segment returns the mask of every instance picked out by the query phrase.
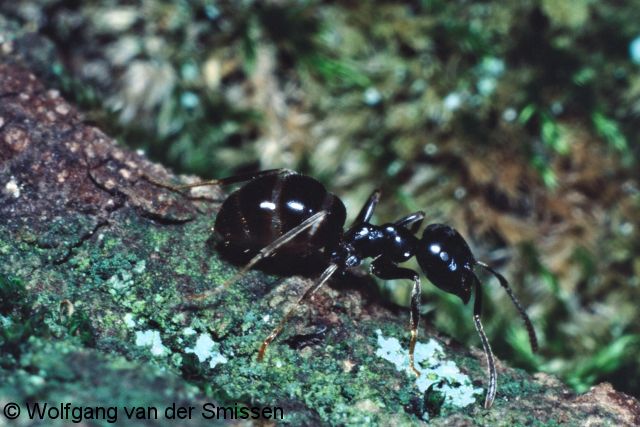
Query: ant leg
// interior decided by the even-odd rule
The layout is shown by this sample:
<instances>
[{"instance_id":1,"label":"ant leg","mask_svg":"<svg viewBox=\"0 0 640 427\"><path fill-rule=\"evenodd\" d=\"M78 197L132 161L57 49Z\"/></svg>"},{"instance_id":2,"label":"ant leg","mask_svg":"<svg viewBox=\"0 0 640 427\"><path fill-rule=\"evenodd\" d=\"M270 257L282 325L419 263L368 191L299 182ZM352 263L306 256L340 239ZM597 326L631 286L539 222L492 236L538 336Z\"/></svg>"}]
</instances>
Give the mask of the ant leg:
<instances>
[{"instance_id":1,"label":"ant leg","mask_svg":"<svg viewBox=\"0 0 640 427\"><path fill-rule=\"evenodd\" d=\"M410 279L414 282L411 294L410 317L410 325L411 337L409 347L409 360L411 369L418 377L421 373L415 368L414 357L414 352L417 339L419 319L419 310L421 298L421 287L419 275L414 271L410 269L398 267L397 265L382 258L377 258L371 265L371 273L377 277L387 280L398 279Z\"/></svg>"},{"instance_id":2,"label":"ant leg","mask_svg":"<svg viewBox=\"0 0 640 427\"><path fill-rule=\"evenodd\" d=\"M511 299L518 311L526 326L532 350L535 353L538 349L538 343L535 331L531 321L510 287L506 278L492 268L484 262L476 261L476 264L482 267L491 273L496 277Z\"/></svg>"},{"instance_id":3,"label":"ant leg","mask_svg":"<svg viewBox=\"0 0 640 427\"><path fill-rule=\"evenodd\" d=\"M235 282L254 266L254 265L273 254L281 247L308 229L316 226L327 216L329 212L324 210L314 214L301 223L284 234L262 249L243 267L232 277L224 282L221 288L225 288Z\"/></svg>"},{"instance_id":4,"label":"ant leg","mask_svg":"<svg viewBox=\"0 0 640 427\"><path fill-rule=\"evenodd\" d=\"M242 182L254 180L254 179L266 176L284 174L282 175L296 174L296 172L289 169L279 168L281 169L273 169L237 175L219 179L208 180L190 184L178 185L176 186L158 181L146 175L142 175L142 178L157 186L177 192L187 189L204 186L215 185L223 186Z\"/></svg>"},{"instance_id":5,"label":"ant leg","mask_svg":"<svg viewBox=\"0 0 640 427\"><path fill-rule=\"evenodd\" d=\"M310 287L306 291L298 300L294 306L285 314L283 318L267 337L263 342L259 350L257 358L259 362L263 360L265 352L272 341L280 334L284 327L295 311L302 303L313 295L335 272L339 267L335 264L330 264L324 271L317 281Z\"/></svg>"},{"instance_id":6,"label":"ant leg","mask_svg":"<svg viewBox=\"0 0 640 427\"><path fill-rule=\"evenodd\" d=\"M367 222L371 219L376 206L378 204L380 196L380 191L381 190L377 189L372 192L367 201L364 205L356 218L353 222L352 229L353 225L360 224Z\"/></svg>"},{"instance_id":7,"label":"ant leg","mask_svg":"<svg viewBox=\"0 0 640 427\"><path fill-rule=\"evenodd\" d=\"M424 219L425 215L424 211L418 211L402 218L393 223L393 225L408 228L412 233L416 233L418 229L421 225Z\"/></svg>"},{"instance_id":8,"label":"ant leg","mask_svg":"<svg viewBox=\"0 0 640 427\"><path fill-rule=\"evenodd\" d=\"M497 387L497 376L493 354L489 342L483 329L480 317L481 317L482 305L482 290L478 279L472 272L476 289L474 305L474 324L479 335L487 361L489 377L489 385L485 399L484 406L485 409L490 409L495 398Z\"/></svg>"},{"instance_id":9,"label":"ant leg","mask_svg":"<svg viewBox=\"0 0 640 427\"><path fill-rule=\"evenodd\" d=\"M263 248L252 258L233 276L225 281L221 286L209 291L206 291L199 294L190 296L190 299L201 300L219 292L234 283L247 273L253 266L262 260L272 255L279 248L290 241L298 235L310 228L316 226L328 215L328 211L324 210L313 215L275 240L271 243Z\"/></svg>"}]
</instances>

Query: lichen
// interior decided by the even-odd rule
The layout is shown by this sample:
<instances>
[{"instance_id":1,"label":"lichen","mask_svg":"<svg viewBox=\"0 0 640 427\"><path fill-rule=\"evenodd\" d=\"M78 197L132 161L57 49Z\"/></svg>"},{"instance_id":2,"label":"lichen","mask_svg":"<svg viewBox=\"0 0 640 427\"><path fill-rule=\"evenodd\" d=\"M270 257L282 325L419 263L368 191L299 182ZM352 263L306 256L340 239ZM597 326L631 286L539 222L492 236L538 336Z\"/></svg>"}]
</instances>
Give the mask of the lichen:
<instances>
[{"instance_id":1,"label":"lichen","mask_svg":"<svg viewBox=\"0 0 640 427\"><path fill-rule=\"evenodd\" d=\"M420 392L424 393L432 387L444 395L444 404L456 407L465 407L477 402L474 396L482 393L482 389L474 388L469 377L461 372L453 361L445 359L445 354L441 345L431 338L427 343L417 342L414 355L415 365L421 375L416 378L409 365L409 353L401 345L396 337L386 338L382 335L382 330L377 330L379 348L376 351L376 355L394 364L397 370L405 373L415 379L415 384Z\"/></svg>"},{"instance_id":2,"label":"lichen","mask_svg":"<svg viewBox=\"0 0 640 427\"><path fill-rule=\"evenodd\" d=\"M201 334L196 341L194 348L186 348L184 353L191 353L195 354L199 361L202 362L209 360L209 366L213 369L217 365L227 363L228 359L217 350L219 344L213 340L209 334Z\"/></svg>"},{"instance_id":3,"label":"lichen","mask_svg":"<svg viewBox=\"0 0 640 427\"><path fill-rule=\"evenodd\" d=\"M151 353L155 356L162 356L166 354L168 350L163 344L159 331L155 330L147 330L145 331L136 331L136 345L143 347L149 347Z\"/></svg>"},{"instance_id":4,"label":"lichen","mask_svg":"<svg viewBox=\"0 0 640 427\"><path fill-rule=\"evenodd\" d=\"M15 178L15 177L12 176L10 180L6 183L5 188L5 192L10 195L14 198L16 199L20 197L20 187Z\"/></svg>"}]
</instances>

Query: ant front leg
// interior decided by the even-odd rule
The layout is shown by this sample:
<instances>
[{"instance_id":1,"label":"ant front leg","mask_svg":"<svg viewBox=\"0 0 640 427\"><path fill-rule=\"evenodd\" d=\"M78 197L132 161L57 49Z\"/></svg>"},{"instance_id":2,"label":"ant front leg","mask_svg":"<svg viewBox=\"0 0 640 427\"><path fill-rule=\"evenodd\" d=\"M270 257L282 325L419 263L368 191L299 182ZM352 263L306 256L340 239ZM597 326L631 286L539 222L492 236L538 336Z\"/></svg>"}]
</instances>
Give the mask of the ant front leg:
<instances>
[{"instance_id":1,"label":"ant front leg","mask_svg":"<svg viewBox=\"0 0 640 427\"><path fill-rule=\"evenodd\" d=\"M421 373L415 368L414 357L414 352L417 339L419 319L419 310L421 298L421 287L419 275L414 271L410 269L400 267L392 262L382 258L377 258L371 265L371 273L377 277L385 280L402 279L410 279L414 282L411 294L410 319L410 323L411 337L409 347L409 360L411 369L418 377Z\"/></svg>"},{"instance_id":2,"label":"ant front leg","mask_svg":"<svg viewBox=\"0 0 640 427\"><path fill-rule=\"evenodd\" d=\"M363 206L361 210L355 220L353 221L351 229L352 229L358 225L369 222L377 205L379 201L380 195L380 191L381 190L377 189L372 192L367 201Z\"/></svg>"},{"instance_id":3,"label":"ant front leg","mask_svg":"<svg viewBox=\"0 0 640 427\"><path fill-rule=\"evenodd\" d=\"M409 229L412 233L416 233L423 221L425 216L425 212L421 211L416 212L411 214L404 217L393 223L396 226L403 227Z\"/></svg>"}]
</instances>

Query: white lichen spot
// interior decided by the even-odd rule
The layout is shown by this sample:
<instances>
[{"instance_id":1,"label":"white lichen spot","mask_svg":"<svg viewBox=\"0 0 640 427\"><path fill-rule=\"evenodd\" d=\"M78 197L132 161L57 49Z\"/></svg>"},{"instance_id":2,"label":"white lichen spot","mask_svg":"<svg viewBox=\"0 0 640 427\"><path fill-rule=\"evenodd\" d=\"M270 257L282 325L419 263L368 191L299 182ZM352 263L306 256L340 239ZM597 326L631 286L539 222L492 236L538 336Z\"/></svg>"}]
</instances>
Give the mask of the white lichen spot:
<instances>
[{"instance_id":1,"label":"white lichen spot","mask_svg":"<svg viewBox=\"0 0 640 427\"><path fill-rule=\"evenodd\" d=\"M142 274L145 270L146 268L146 264L145 260L142 260L138 261L133 269L134 273L138 274Z\"/></svg>"},{"instance_id":2,"label":"white lichen spot","mask_svg":"<svg viewBox=\"0 0 640 427\"><path fill-rule=\"evenodd\" d=\"M420 372L420 376L416 380L416 385L422 394L432 387L444 395L444 404L459 407L465 407L475 402L475 395L482 394L482 389L474 388L469 377L461 372L452 360L446 360L442 346L431 338L427 343L417 342L415 347L414 358L416 367ZM376 350L376 355L394 364L398 371L403 371L412 378L416 377L410 369L408 350L403 348L397 338L385 338L382 334L381 330L377 330L379 348Z\"/></svg>"},{"instance_id":3,"label":"white lichen spot","mask_svg":"<svg viewBox=\"0 0 640 427\"><path fill-rule=\"evenodd\" d=\"M112 179L109 178L104 184L104 185L107 190L111 190L115 188L116 186L116 182Z\"/></svg>"},{"instance_id":4,"label":"white lichen spot","mask_svg":"<svg viewBox=\"0 0 640 427\"><path fill-rule=\"evenodd\" d=\"M46 382L44 378L41 376L37 375L33 375L28 378L29 383L34 386L39 387L43 386Z\"/></svg>"},{"instance_id":5,"label":"white lichen spot","mask_svg":"<svg viewBox=\"0 0 640 427\"><path fill-rule=\"evenodd\" d=\"M55 111L59 114L64 116L70 113L70 107L65 103L60 103L55 107Z\"/></svg>"},{"instance_id":6,"label":"white lichen spot","mask_svg":"<svg viewBox=\"0 0 640 427\"><path fill-rule=\"evenodd\" d=\"M344 360L342 364L343 366L343 371L346 373L348 373L352 371L356 364L352 361L347 359L348 360Z\"/></svg>"},{"instance_id":7,"label":"white lichen spot","mask_svg":"<svg viewBox=\"0 0 640 427\"><path fill-rule=\"evenodd\" d=\"M220 353L218 353L212 357L210 361L210 368L214 368L219 364L224 364L228 362L227 358Z\"/></svg>"},{"instance_id":8,"label":"white lichen spot","mask_svg":"<svg viewBox=\"0 0 640 427\"><path fill-rule=\"evenodd\" d=\"M143 347L149 347L152 355L157 356L161 356L167 353L167 348L163 345L161 340L160 333L156 330L149 330L145 331L136 331L136 345Z\"/></svg>"},{"instance_id":9,"label":"white lichen spot","mask_svg":"<svg viewBox=\"0 0 640 427\"><path fill-rule=\"evenodd\" d=\"M227 358L218 351L219 344L213 340L209 334L201 334L196 341L194 348L186 348L185 353L194 353L201 363L209 360L210 368L214 368L219 364L223 364L228 362Z\"/></svg>"},{"instance_id":10,"label":"white lichen spot","mask_svg":"<svg viewBox=\"0 0 640 427\"><path fill-rule=\"evenodd\" d=\"M183 329L183 334L186 336L190 336L195 334L197 332L191 327L187 327Z\"/></svg>"},{"instance_id":11,"label":"white lichen spot","mask_svg":"<svg viewBox=\"0 0 640 427\"><path fill-rule=\"evenodd\" d=\"M68 170L64 170L59 173L58 173L56 177L58 183L64 183L69 174Z\"/></svg>"},{"instance_id":12,"label":"white lichen spot","mask_svg":"<svg viewBox=\"0 0 640 427\"><path fill-rule=\"evenodd\" d=\"M132 273L128 271L122 271L115 274L107 280L107 283L113 291L120 291L131 286L134 282Z\"/></svg>"},{"instance_id":13,"label":"white lichen spot","mask_svg":"<svg viewBox=\"0 0 640 427\"><path fill-rule=\"evenodd\" d=\"M120 7L120 8L109 10L101 10L97 16L98 19L94 21L99 28L107 30L111 32L118 32L125 31L133 25L138 18L138 15L133 7Z\"/></svg>"},{"instance_id":14,"label":"white lichen spot","mask_svg":"<svg viewBox=\"0 0 640 427\"><path fill-rule=\"evenodd\" d=\"M124 179L129 180L130 180L132 174L131 173L128 169L122 168L119 171L119 173Z\"/></svg>"},{"instance_id":15,"label":"white lichen spot","mask_svg":"<svg viewBox=\"0 0 640 427\"><path fill-rule=\"evenodd\" d=\"M0 43L0 51L5 54L9 54L13 51L14 47L14 45L12 41L5 41L4 36L0 36L1 37L3 37L2 43Z\"/></svg>"},{"instance_id":16,"label":"white lichen spot","mask_svg":"<svg viewBox=\"0 0 640 427\"><path fill-rule=\"evenodd\" d=\"M134 317L132 313L127 313L123 318L123 320L126 326L130 328L132 328L136 326L136 323Z\"/></svg>"},{"instance_id":17,"label":"white lichen spot","mask_svg":"<svg viewBox=\"0 0 640 427\"><path fill-rule=\"evenodd\" d=\"M18 198L20 197L20 187L17 182L15 178L16 177L11 176L10 180L5 186L5 192L9 195L17 199Z\"/></svg>"},{"instance_id":18,"label":"white lichen spot","mask_svg":"<svg viewBox=\"0 0 640 427\"><path fill-rule=\"evenodd\" d=\"M264 315L262 319L265 323L269 322L270 318L270 316L271 315L268 314Z\"/></svg>"}]
</instances>

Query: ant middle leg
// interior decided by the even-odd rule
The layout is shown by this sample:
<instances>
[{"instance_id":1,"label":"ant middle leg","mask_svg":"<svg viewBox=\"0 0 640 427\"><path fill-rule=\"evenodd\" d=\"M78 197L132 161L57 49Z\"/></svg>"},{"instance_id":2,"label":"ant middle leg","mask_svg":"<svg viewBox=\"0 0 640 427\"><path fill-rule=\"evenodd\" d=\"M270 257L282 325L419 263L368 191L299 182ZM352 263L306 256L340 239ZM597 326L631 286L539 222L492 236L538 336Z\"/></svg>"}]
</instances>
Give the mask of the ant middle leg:
<instances>
[{"instance_id":1,"label":"ant middle leg","mask_svg":"<svg viewBox=\"0 0 640 427\"><path fill-rule=\"evenodd\" d=\"M417 340L419 320L419 311L421 299L421 285L418 273L410 269L400 267L393 263L382 258L377 258L371 265L371 273L377 277L387 280L400 279L408 279L413 280L413 285L411 294L410 309L410 325L411 337L409 347L409 362L411 370L419 377L421 373L415 368L414 355L415 347Z\"/></svg>"},{"instance_id":2,"label":"ant middle leg","mask_svg":"<svg viewBox=\"0 0 640 427\"><path fill-rule=\"evenodd\" d=\"M287 311L283 318L267 337L263 342L259 350L257 358L258 362L262 360L267 349L270 344L281 332L288 321L292 316L297 308L305 302L309 298L315 294L322 285L337 271L338 267L336 264L330 264L324 271L317 281L312 286L308 288L291 309Z\"/></svg>"}]
</instances>

